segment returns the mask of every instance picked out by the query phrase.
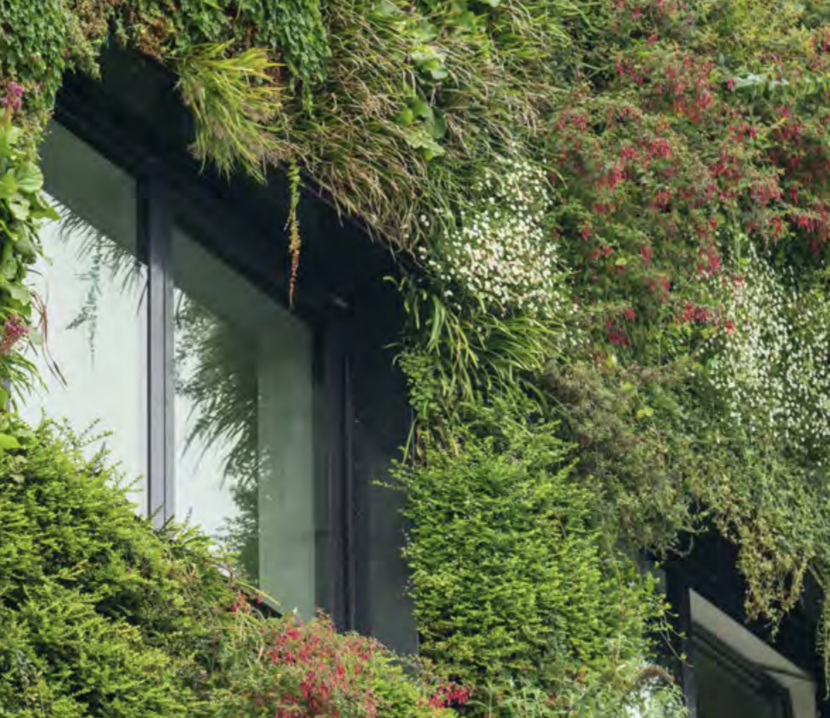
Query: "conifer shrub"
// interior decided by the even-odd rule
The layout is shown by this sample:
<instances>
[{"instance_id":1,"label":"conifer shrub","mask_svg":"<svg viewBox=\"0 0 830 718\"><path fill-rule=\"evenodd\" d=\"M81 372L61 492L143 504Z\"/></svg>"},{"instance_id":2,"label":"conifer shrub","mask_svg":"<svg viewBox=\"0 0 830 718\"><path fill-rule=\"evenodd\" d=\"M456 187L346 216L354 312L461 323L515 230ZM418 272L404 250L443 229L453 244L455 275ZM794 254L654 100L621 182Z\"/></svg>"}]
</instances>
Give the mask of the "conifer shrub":
<instances>
[{"instance_id":1,"label":"conifer shrub","mask_svg":"<svg viewBox=\"0 0 830 718\"><path fill-rule=\"evenodd\" d=\"M30 718L221 716L279 716L283 718L369 718L404 715L423 718L446 716L446 687L403 670L397 657L368 637L337 633L331 621L322 616L304 623L295 616L278 617L260 608L258 594L236 575L233 563L222 559L208 539L191 528L170 525L157 532L127 499L118 471L101 455L85 455L83 437L49 421L34 430L15 419L2 418L0 472L0 716Z\"/></svg>"},{"instance_id":2,"label":"conifer shrub","mask_svg":"<svg viewBox=\"0 0 830 718\"><path fill-rule=\"evenodd\" d=\"M661 668L648 665L655 651L654 636L665 627L665 607L651 574L641 571L602 528L599 498L579 479L571 459L571 447L557 435L557 426L528 414L528 404L516 398L466 408L462 423L454 427L452 444L430 435L422 436L422 462L399 467L397 476L407 490L407 516L412 520L406 552L412 569L412 591L423 640L422 651L456 678L476 687L471 714L515 718L527 716L624 716L629 708L643 715L674 715L678 701L670 678Z\"/></svg>"}]
</instances>

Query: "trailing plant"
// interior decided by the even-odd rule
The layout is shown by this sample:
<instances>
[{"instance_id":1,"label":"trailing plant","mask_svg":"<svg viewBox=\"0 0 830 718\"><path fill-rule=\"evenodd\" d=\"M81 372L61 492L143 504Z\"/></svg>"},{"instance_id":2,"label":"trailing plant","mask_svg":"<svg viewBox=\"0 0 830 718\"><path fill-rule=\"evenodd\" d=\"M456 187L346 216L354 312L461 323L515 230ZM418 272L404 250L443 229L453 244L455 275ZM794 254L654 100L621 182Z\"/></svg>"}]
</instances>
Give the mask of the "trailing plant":
<instances>
[{"instance_id":1,"label":"trailing plant","mask_svg":"<svg viewBox=\"0 0 830 718\"><path fill-rule=\"evenodd\" d=\"M486 170L484 178L473 189L475 201L459 213L459 228L443 237L432 252L422 245L420 252L426 268L435 275L436 280L446 285L443 296L449 304L459 309L465 299L480 303L483 308L498 314L517 312L534 316L563 317L568 299L564 285L565 274L556 254L556 249L545 230L545 214L551 203L547 179L537 167L507 161ZM427 227L430 221L425 215L421 219Z\"/></svg>"},{"instance_id":2,"label":"trailing plant","mask_svg":"<svg viewBox=\"0 0 830 718\"><path fill-rule=\"evenodd\" d=\"M735 286L723 310L726 318L725 330L712 338L712 357L708 372L715 390L723 394L728 407L728 417L742 425L750 435L773 436L796 451L809 452L817 449L820 453L830 434L830 408L827 404L830 385L827 366L828 328L830 309L822 292L808 284L805 291L795 287L792 269L783 276L750 248L748 255L734 270Z\"/></svg>"}]
</instances>

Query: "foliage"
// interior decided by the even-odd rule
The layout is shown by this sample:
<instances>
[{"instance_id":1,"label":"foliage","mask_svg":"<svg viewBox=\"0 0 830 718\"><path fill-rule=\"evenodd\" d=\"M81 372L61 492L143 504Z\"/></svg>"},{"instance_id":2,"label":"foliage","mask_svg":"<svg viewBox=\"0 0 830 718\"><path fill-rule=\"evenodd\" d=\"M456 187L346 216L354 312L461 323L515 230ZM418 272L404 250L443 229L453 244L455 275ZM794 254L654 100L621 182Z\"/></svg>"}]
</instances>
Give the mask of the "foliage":
<instances>
[{"instance_id":1,"label":"foliage","mask_svg":"<svg viewBox=\"0 0 830 718\"><path fill-rule=\"evenodd\" d=\"M502 689L513 680L540 689L554 706L550 715L608 715L589 710L594 692L636 699L632 688L649 654L646 625L663 617L663 607L649 575L640 573L634 564L618 553L595 519L597 506L592 493L576 481L567 446L556 435L556 426L524 417L528 407L498 403L488 408L472 408L453 434L454 450L425 439L426 452L419 466L398 468L397 475L407 492L407 515L412 523L406 554L412 568L412 587L416 616L422 631L422 651L455 676L480 686L500 686L499 715L518 715L506 705L516 697Z\"/></svg>"},{"instance_id":2,"label":"foliage","mask_svg":"<svg viewBox=\"0 0 830 718\"><path fill-rule=\"evenodd\" d=\"M287 65L291 73L290 85L297 90L299 86L308 91L325 76L325 61L328 55L327 37L318 0L291 0L275 4L264 0L219 0L207 3L191 0L175 3L170 0L140 0L136 2L118 0L110 3L92 2L95 11L112 19L116 26L116 33L124 42L135 45L145 52L162 60L187 56L194 48L204 44L225 43L244 52L256 48L270 56L279 56ZM72 4L83 7L83 3L73 0Z\"/></svg>"},{"instance_id":3,"label":"foliage","mask_svg":"<svg viewBox=\"0 0 830 718\"><path fill-rule=\"evenodd\" d=\"M606 498L610 528L642 545L669 550L678 531L715 526L740 547L740 567L748 580L748 613L776 621L794 605L807 571L823 585L826 490L821 442L823 398L815 384L827 356L822 342L826 220L825 102L828 74L826 12L816 4L781 3L774 21L764 24L769 11L757 3L653 3L636 0L608 6L592 17L592 26L574 30L592 37L577 62L589 69L554 116L555 129L546 150L561 180L552 220L563 237L564 258L571 269L579 322L592 342L547 373L555 396L561 403L567 437L579 440L584 477Z\"/></svg>"},{"instance_id":4,"label":"foliage","mask_svg":"<svg viewBox=\"0 0 830 718\"><path fill-rule=\"evenodd\" d=\"M86 70L92 70L106 25L98 26L93 14L83 11L84 3L78 3L77 11L72 5L61 0L48 0L34 4L17 0L1 0L0 15L3 19L3 30L0 45L0 80L19 82L26 91L26 127L35 127L46 119L51 110L65 71L79 67Z\"/></svg>"},{"instance_id":5,"label":"foliage","mask_svg":"<svg viewBox=\"0 0 830 718\"><path fill-rule=\"evenodd\" d=\"M415 277L405 277L399 286L412 327L412 339L398 359L412 380L412 402L420 417L428 421L442 414L443 409L451 408L456 400L473 401L479 391L509 390L515 385L525 385L524 379L541 371L551 356L555 355L563 327L551 321L543 321L531 315L517 314L500 317L479 304L460 310L445 302L444 298L419 283Z\"/></svg>"},{"instance_id":6,"label":"foliage","mask_svg":"<svg viewBox=\"0 0 830 718\"><path fill-rule=\"evenodd\" d=\"M43 174L26 151L21 148L23 130L12 120L23 104L23 87L14 83L10 83L3 98L3 115L0 121L0 237L2 244L0 251L0 320L3 324L3 334L0 343L0 356L5 357L0 366L0 375L5 381L13 380L18 388L29 386L32 379L29 363L16 352L11 351L15 344L27 334L37 338L29 329L32 319L33 297L24 284L28 270L37 258L40 248L37 232L43 220L57 218L56 214L42 196ZM3 386L0 390L0 404L5 405L9 399L8 389Z\"/></svg>"},{"instance_id":7,"label":"foliage","mask_svg":"<svg viewBox=\"0 0 830 718\"><path fill-rule=\"evenodd\" d=\"M311 717L405 715L433 718L450 715L438 706L442 701L439 687L404 672L395 657L377 643L354 635L339 635L325 617L301 625L294 617L267 618L253 601L256 594L235 578L232 564L225 563L205 536L170 524L158 532L136 515L105 456L84 457L84 438L48 422L34 430L6 417L0 463L0 628L5 636L0 651L0 716L202 716L271 715Z\"/></svg>"},{"instance_id":8,"label":"foliage","mask_svg":"<svg viewBox=\"0 0 830 718\"><path fill-rule=\"evenodd\" d=\"M48 424L33 431L16 422L8 429L22 447L18 450L5 449L0 458L0 528L3 546L0 563L0 623L5 637L0 653L0 704L4 715L152 715L191 715L207 697L212 684L202 676L224 657L215 637L230 626L234 588L218 568L204 540L171 528L158 537L144 520L137 518L101 455L87 461L81 451L82 439Z\"/></svg>"},{"instance_id":9,"label":"foliage","mask_svg":"<svg viewBox=\"0 0 830 718\"><path fill-rule=\"evenodd\" d=\"M830 578L825 379L828 206L827 98L830 91L830 12L820 0L620 0L590 3L550 0L468 2L343 0L329 2L50 0L38 16L23 1L0 0L0 10L13 29L0 54L0 75L23 83L31 99L21 120L29 147L67 67L87 67L111 25L119 41L152 55L179 74L179 88L196 121L195 153L228 172L238 164L262 179L272 165L290 169L291 294L301 246L296 219L301 175L395 249L413 250L414 266L398 283L409 320L399 362L408 376L416 418L411 465L400 468L413 522L409 553L421 630L440 669L479 681L471 709L519 716L623 709L640 695L636 680L651 659L647 618L655 604L629 557L644 548L664 554L674 550L680 532L716 529L738 546L750 615L776 622L796 604L807 575L825 589ZM203 431L237 431L245 417L220 415L224 398L240 390L233 375L217 377L208 364L192 386L214 410ZM507 545L528 552L538 563L495 560ZM536 523L544 518L580 529L545 535ZM222 355L221 339L205 327L207 356ZM578 590L593 598L580 621L573 610ZM538 636L524 632L514 611L523 605ZM505 603L495 579L512 570L505 588L516 603ZM830 658L830 619L820 631L821 647ZM610 609L612 598L635 609L622 616ZM474 619L493 629L492 636L472 630ZM464 501L476 502L469 516L457 511ZM249 456L242 433L236 460ZM569 564L565 545L585 562Z\"/></svg>"},{"instance_id":10,"label":"foliage","mask_svg":"<svg viewBox=\"0 0 830 718\"><path fill-rule=\"evenodd\" d=\"M260 180L265 180L262 159L267 150L267 135L262 133L263 124L276 115L282 106L278 88L271 85L269 72L278 66L269 60L265 52L251 49L232 57L225 57L227 44L194 46L179 61L178 68L181 76L179 87L183 98L204 130L197 135L194 150L200 158L211 157L222 172L229 174L238 161L242 163Z\"/></svg>"},{"instance_id":11,"label":"foliage","mask_svg":"<svg viewBox=\"0 0 830 718\"><path fill-rule=\"evenodd\" d=\"M569 89L546 116L549 132L523 142L516 152L552 177L553 193L545 221L577 310L556 324L555 340L543 345L524 335L519 346L539 348L535 361L507 382L491 383L491 373L505 355L477 351L479 306L457 302L456 277L488 272L508 277L513 270L504 257L518 245L493 226L479 243L501 243L502 260L493 268L455 253L460 225L440 226L422 254L426 272L416 303L406 293L407 307L437 307L410 315L411 350L402 357L418 419L419 462L442 457L445 477L454 473L446 463L464 445L467 419L458 407L459 396L476 403L531 395L534 409L557 419L556 435L574 445L572 476L594 496L593 526L629 551L673 552L681 533L716 529L739 547L738 566L747 581L746 612L775 626L796 605L808 575L823 588L827 586L827 487L822 384L825 363L827 202L826 103L829 76L827 11L818 3L697 2L628 1L596 4L563 23L574 42L563 64L570 68ZM436 546L417 532L429 519L417 514L415 545ZM516 300L505 304L511 321L527 314ZM456 198L459 208L475 198L475 188ZM431 615L421 623L440 627L443 616ZM465 539L444 534L457 551ZM431 566L429 575L441 578L441 567Z\"/></svg>"},{"instance_id":12,"label":"foliage","mask_svg":"<svg viewBox=\"0 0 830 718\"><path fill-rule=\"evenodd\" d=\"M725 331L710 340L721 344L712 348L709 373L714 390L723 393L729 408L729 418L743 425L749 434L773 435L797 451L803 452L820 448L830 435L830 415L827 403L830 387L826 358L830 309L822 291L807 285L806 291L793 286L792 267L784 278L750 248L749 254L734 270L736 285L724 307Z\"/></svg>"},{"instance_id":13,"label":"foliage","mask_svg":"<svg viewBox=\"0 0 830 718\"><path fill-rule=\"evenodd\" d=\"M331 51L325 80L314 95L312 108L301 97L288 105L262 146L274 144L266 159L284 167L295 161L343 210L364 217L372 229L398 246L411 247L415 237L426 234L418 219L423 213L446 228L452 224L450 196L461 195L467 179L506 151L513 137L532 132L557 90L550 60L564 45L558 18L576 11L570 2L542 3L529 12L523 3L511 1L481 8L419 5L397 0L379 3L363 0L339 0L322 8ZM217 139L210 126L198 125L207 148ZM514 34L518 27L529 29L523 37Z\"/></svg>"},{"instance_id":14,"label":"foliage","mask_svg":"<svg viewBox=\"0 0 830 718\"><path fill-rule=\"evenodd\" d=\"M228 694L222 715L275 716L279 718L339 716L343 718L368 718L403 715L419 718L451 718L452 712L445 710L443 686L433 686L428 682L420 684L408 677L395 657L373 640L353 634L338 634L328 619L321 617L309 623L290 620L269 622L257 638L259 645L255 662L239 674L239 679Z\"/></svg>"}]
</instances>

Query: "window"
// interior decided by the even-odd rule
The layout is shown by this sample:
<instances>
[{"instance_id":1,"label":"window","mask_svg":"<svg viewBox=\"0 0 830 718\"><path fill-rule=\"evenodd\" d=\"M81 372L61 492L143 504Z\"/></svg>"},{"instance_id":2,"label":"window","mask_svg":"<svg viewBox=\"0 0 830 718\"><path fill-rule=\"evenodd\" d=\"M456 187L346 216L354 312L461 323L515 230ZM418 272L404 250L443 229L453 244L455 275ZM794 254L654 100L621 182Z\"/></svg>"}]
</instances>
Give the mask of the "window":
<instances>
[{"instance_id":1,"label":"window","mask_svg":"<svg viewBox=\"0 0 830 718\"><path fill-rule=\"evenodd\" d=\"M181 231L175 231L172 243L172 264L174 287L175 389L175 481L176 511L179 518L187 516L238 552L243 563L262 588L307 616L314 610L315 543L312 378L312 336L307 327L222 264Z\"/></svg>"},{"instance_id":2,"label":"window","mask_svg":"<svg viewBox=\"0 0 830 718\"><path fill-rule=\"evenodd\" d=\"M112 432L87 447L91 453L106 447L120 463L126 479L132 484L132 498L143 513L146 508L147 443L146 330L146 268L139 258L136 219L136 190L134 180L61 127L52 126L43 150L48 195L63 217L61 221L47 226L41 236L48 257L37 264L33 273L33 288L46 305L44 348L29 353L44 381L21 406L21 414L33 424L39 423L43 412L55 419L66 418L78 432L98 421L93 433Z\"/></svg>"},{"instance_id":3,"label":"window","mask_svg":"<svg viewBox=\"0 0 830 718\"><path fill-rule=\"evenodd\" d=\"M694 681L694 693L686 698L697 706L697 718L732 718L736 716L751 716L755 718L816 718L816 684L809 675L696 592L689 590L689 612L690 624L689 662Z\"/></svg>"},{"instance_id":4,"label":"window","mask_svg":"<svg viewBox=\"0 0 830 718\"><path fill-rule=\"evenodd\" d=\"M102 440L135 485L134 499L159 525L170 518L200 526L223 546L237 552L251 577L284 608L310 617L316 604L327 608L332 589L321 586L321 571L328 568L328 496L319 475L318 383L314 369L315 333L311 327L205 248L198 237L182 229L191 205L152 177L134 179L62 127L53 124L43 151L47 190L63 216L41 236L49 260L37 265L36 288L47 305L48 328L46 349L34 358L46 383L24 402L23 415L36 423L44 410L51 418L67 418L78 431L98 420L96 431L113 432Z\"/></svg>"},{"instance_id":5,"label":"window","mask_svg":"<svg viewBox=\"0 0 830 718\"><path fill-rule=\"evenodd\" d=\"M697 691L697 718L729 718L733 716L746 715L756 718L791 718L789 693L783 686L766 673L736 654L725 644L719 641L698 626L693 633L693 666Z\"/></svg>"}]
</instances>

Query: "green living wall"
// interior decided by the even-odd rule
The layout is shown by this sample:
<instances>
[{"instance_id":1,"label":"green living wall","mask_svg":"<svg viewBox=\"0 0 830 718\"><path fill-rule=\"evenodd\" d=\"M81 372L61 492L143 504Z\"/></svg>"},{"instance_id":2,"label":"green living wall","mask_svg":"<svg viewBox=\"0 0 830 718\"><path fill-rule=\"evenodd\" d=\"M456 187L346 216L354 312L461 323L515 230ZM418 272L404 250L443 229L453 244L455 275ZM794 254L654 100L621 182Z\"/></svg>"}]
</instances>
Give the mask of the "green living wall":
<instances>
[{"instance_id":1,"label":"green living wall","mask_svg":"<svg viewBox=\"0 0 830 718\"><path fill-rule=\"evenodd\" d=\"M473 716L624 715L633 704L660 715L676 712L676 688L656 662L668 623L658 586L632 559L642 551L671 556L682 533L716 530L738 547L748 614L775 624L796 605L807 577L824 591L830 575L827 466L830 429L827 281L830 10L818 1L766 0L425 0L233 1L151 0L1 0L0 77L7 87L2 183L4 373L25 375L25 363L11 345L35 322L23 275L36 247L36 223L49 212L37 198L36 143L65 70L95 72L95 56L106 41L137 48L171 68L195 121L194 153L229 173L238 169L263 179L270 166L289 171L295 190L304 177L326 191L344 212L361 217L380 241L410 260L396 279L407 315L397 360L408 377L416 422L396 480L407 492L412 529L405 549L425 657L471 693L462 710ZM294 291L302 287L302 229L293 218L289 233ZM816 646L826 657L830 633L825 619Z\"/></svg>"}]
</instances>

